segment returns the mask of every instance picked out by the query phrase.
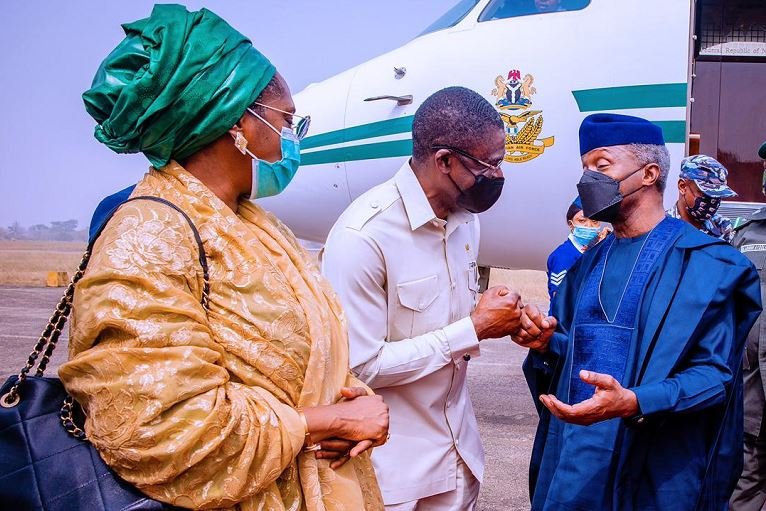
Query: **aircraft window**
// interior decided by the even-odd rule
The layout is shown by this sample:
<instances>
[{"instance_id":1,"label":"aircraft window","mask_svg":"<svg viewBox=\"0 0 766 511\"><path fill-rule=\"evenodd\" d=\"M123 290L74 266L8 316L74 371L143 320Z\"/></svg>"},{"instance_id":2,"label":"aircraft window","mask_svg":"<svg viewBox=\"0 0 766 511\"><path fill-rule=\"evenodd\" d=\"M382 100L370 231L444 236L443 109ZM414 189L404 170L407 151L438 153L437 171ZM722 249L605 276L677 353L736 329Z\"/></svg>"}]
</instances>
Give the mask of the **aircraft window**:
<instances>
[{"instance_id":1,"label":"aircraft window","mask_svg":"<svg viewBox=\"0 0 766 511\"><path fill-rule=\"evenodd\" d=\"M566 11L580 10L586 7L590 4L590 0L492 0L480 15L479 22L530 15Z\"/></svg>"},{"instance_id":2,"label":"aircraft window","mask_svg":"<svg viewBox=\"0 0 766 511\"><path fill-rule=\"evenodd\" d=\"M424 30L420 35L423 35L452 27L464 19L479 2L479 0L461 0L452 8Z\"/></svg>"}]
</instances>

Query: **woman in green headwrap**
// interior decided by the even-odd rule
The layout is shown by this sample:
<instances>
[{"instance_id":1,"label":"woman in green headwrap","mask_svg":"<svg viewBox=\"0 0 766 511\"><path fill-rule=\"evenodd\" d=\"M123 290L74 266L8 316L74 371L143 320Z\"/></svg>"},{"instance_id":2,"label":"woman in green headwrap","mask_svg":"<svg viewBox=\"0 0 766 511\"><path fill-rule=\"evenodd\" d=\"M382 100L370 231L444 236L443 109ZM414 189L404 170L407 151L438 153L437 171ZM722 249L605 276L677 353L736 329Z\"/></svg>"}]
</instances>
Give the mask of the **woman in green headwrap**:
<instances>
[{"instance_id":1,"label":"woman in green headwrap","mask_svg":"<svg viewBox=\"0 0 766 511\"><path fill-rule=\"evenodd\" d=\"M293 131L294 107L286 82L248 40L210 11L187 12L182 6L157 5L149 18L122 26L127 36L103 63L84 98L87 110L97 120L96 138L119 153L143 152L153 165L132 194L167 199L188 215L200 232L209 268L210 289L207 309L200 304L204 283L191 227L177 211L159 202L140 200L123 204L106 226L95 245L88 269L76 288L70 342L70 359L59 371L66 388L86 411L86 434L103 458L120 476L157 500L188 508L260 510L340 510L383 509L367 448L385 441L388 424L387 406L349 374L346 327L338 299L286 226L249 200L281 192L298 167L298 138L306 132L305 120ZM319 442L318 450L305 450Z\"/></svg>"}]
</instances>

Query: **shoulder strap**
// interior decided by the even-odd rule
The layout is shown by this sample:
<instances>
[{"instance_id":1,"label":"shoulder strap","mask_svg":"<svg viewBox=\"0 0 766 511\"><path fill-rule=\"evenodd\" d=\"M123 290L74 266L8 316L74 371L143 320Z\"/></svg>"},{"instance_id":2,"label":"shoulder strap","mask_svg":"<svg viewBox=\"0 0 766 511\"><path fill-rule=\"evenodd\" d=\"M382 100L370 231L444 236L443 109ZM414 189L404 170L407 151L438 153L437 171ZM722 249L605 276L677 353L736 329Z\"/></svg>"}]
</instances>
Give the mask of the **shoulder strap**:
<instances>
[{"instance_id":1,"label":"shoulder strap","mask_svg":"<svg viewBox=\"0 0 766 511\"><path fill-rule=\"evenodd\" d=\"M187 213L173 203L165 199L154 196L143 195L130 198L123 203L139 200L148 200L167 205L181 214L188 224L191 230L197 245L198 253L198 260L203 272L203 290L200 302L204 309L207 311L209 303L209 293L210 289L209 280L209 269L203 244L200 234L194 223ZM92 246L118 208L116 208L105 220L93 238L88 247L88 252L91 251Z\"/></svg>"},{"instance_id":2,"label":"shoulder strap","mask_svg":"<svg viewBox=\"0 0 766 511\"><path fill-rule=\"evenodd\" d=\"M47 325L29 356L26 365L19 373L16 381L10 391L0 397L0 406L8 408L15 406L20 400L19 388L29 373L37 364L36 375L42 377L65 324L71 311L75 285L82 277L88 264L93 246L107 224L122 204L137 200L149 200L167 205L181 214L191 229L198 247L199 261L203 271L203 290L200 302L207 312L209 303L209 273L207 261L202 241L199 232L190 217L176 205L165 199L153 196L137 196L126 200L121 204L113 209L103 221L95 235L91 239L76 272L73 276L63 296L57 306ZM40 362L36 363L41 354Z\"/></svg>"},{"instance_id":3,"label":"shoulder strap","mask_svg":"<svg viewBox=\"0 0 766 511\"><path fill-rule=\"evenodd\" d=\"M198 248L198 260L203 272L203 290L200 302L205 309L208 310L209 294L209 269L201 237L197 228L189 216L180 208L170 201L159 197L146 195L142 195L127 199L123 203L112 209L109 213L103 220L98 229L89 242L86 252L89 255L92 251L93 246L103 231L110 220L123 204L138 200L148 200L160 203L166 205L181 214L188 224L191 230ZM87 267L87 262L84 257L84 261ZM81 265L83 272L85 267Z\"/></svg>"}]
</instances>

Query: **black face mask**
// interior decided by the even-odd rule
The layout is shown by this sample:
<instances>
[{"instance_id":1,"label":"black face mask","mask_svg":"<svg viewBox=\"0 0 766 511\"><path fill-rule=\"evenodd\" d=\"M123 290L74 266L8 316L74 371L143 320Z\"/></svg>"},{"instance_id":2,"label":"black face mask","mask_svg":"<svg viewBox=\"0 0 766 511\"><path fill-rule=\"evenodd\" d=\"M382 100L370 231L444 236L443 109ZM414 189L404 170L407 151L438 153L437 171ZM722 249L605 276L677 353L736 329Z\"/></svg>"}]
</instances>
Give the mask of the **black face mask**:
<instances>
[{"instance_id":1,"label":"black face mask","mask_svg":"<svg viewBox=\"0 0 766 511\"><path fill-rule=\"evenodd\" d=\"M583 215L593 220L612 223L618 216L623 199L641 189L635 190L624 196L619 192L619 183L627 179L645 167L640 167L621 180L617 181L603 173L591 170L585 170L581 179L577 185L578 192L583 206Z\"/></svg>"},{"instance_id":2,"label":"black face mask","mask_svg":"<svg viewBox=\"0 0 766 511\"><path fill-rule=\"evenodd\" d=\"M453 184L460 192L457 201L458 206L472 213L483 213L492 207L498 200L502 192L505 180L504 177L488 178L482 175L476 176L474 185L464 191L457 185L450 175L448 175Z\"/></svg>"},{"instance_id":3,"label":"black face mask","mask_svg":"<svg viewBox=\"0 0 766 511\"><path fill-rule=\"evenodd\" d=\"M706 196L696 198L693 207L687 207L687 211L690 217L699 222L703 222L712 218L719 208L721 200L720 199Z\"/></svg>"}]
</instances>

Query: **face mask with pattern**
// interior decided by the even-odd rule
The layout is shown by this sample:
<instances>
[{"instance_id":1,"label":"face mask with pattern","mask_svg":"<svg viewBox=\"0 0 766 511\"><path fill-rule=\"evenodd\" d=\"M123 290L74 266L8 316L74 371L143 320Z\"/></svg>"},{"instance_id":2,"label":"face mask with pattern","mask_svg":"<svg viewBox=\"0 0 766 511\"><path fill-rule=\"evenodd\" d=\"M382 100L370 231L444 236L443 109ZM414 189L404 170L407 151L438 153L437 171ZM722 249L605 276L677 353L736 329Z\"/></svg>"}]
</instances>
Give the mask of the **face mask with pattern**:
<instances>
[{"instance_id":1,"label":"face mask with pattern","mask_svg":"<svg viewBox=\"0 0 766 511\"><path fill-rule=\"evenodd\" d=\"M699 222L703 222L712 218L716 213L719 208L721 201L719 198L704 196L696 197L694 204L691 206L687 206L687 211L690 217Z\"/></svg>"}]
</instances>

